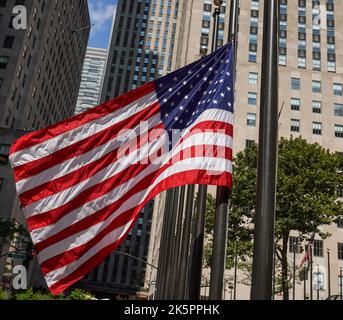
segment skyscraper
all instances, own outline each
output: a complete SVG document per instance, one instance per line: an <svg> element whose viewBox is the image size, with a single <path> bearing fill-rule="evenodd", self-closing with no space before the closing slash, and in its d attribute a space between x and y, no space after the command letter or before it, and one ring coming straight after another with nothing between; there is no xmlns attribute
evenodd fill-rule
<svg viewBox="0 0 343 320"><path fill-rule="evenodd" d="M100 101L101 88L102 84L107 54L107 50L98 48L87 48L85 59L82 72L81 82L76 108L76 114L82 113L88 109L94 107L98 105Z"/></svg>
<svg viewBox="0 0 343 320"><path fill-rule="evenodd" d="M20 210L16 195L12 173L8 160L10 146L22 135L30 131L39 129L67 118L74 114L81 77L81 72L89 35L90 18L87 1L49 1L43 0L21 1L8 0L0 2L0 156L2 160L0 164L0 204L1 208L0 217L7 218L15 218L19 223L24 223L23 215ZM27 19L22 19L22 24L26 20L28 25L20 25L25 29L18 29L14 22L17 12L13 9L18 5L24 6L20 11ZM0 263L0 281L1 281L6 258L1 258ZM0 253L7 252L9 246L0 247ZM9 258L8 262L10 267L13 262Z"/></svg>

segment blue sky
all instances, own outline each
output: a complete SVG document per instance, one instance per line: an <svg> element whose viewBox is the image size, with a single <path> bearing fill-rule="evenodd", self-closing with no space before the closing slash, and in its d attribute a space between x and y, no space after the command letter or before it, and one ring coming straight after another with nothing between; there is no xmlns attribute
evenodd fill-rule
<svg viewBox="0 0 343 320"><path fill-rule="evenodd" d="M103 48L107 48L111 31L113 16L115 12L116 8L117 0L88 0L91 19L91 23L94 24L92 28L88 46L92 47Z"/></svg>

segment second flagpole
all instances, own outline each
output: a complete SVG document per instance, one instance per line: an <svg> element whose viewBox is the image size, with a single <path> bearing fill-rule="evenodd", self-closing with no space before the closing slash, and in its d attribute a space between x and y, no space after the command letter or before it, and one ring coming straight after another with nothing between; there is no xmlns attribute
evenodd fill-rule
<svg viewBox="0 0 343 320"><path fill-rule="evenodd" d="M226 262L227 239L228 233L228 208L230 191L228 187L217 187L216 203L215 224L213 239L213 250L211 272L210 297L211 300L223 300L223 287ZM238 0L232 0L230 6L230 20L228 36L230 41L233 41L234 53L235 61L236 59L236 48L238 20ZM223 1L218 1L218 5L220 3ZM236 71L236 65L233 70Z"/></svg>

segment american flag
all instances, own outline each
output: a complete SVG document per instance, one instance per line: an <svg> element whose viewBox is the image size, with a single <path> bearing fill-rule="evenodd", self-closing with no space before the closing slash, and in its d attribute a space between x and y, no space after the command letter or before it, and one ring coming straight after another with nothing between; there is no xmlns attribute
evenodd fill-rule
<svg viewBox="0 0 343 320"><path fill-rule="evenodd" d="M140 212L148 202L161 192L174 187L190 184L205 184L232 187L232 151L234 88L233 75L234 67L232 43L222 47L212 54L178 70L90 110L65 121L22 137L11 148L10 161L13 168L17 190L42 271L51 292L57 295L82 278L99 264L122 243L135 224Z"/></svg>
<svg viewBox="0 0 343 320"><path fill-rule="evenodd" d="M312 248L315 236L315 233L313 233L311 237L308 241L307 248L304 256L301 262L300 268L301 267L302 267L306 264L304 263L309 263L311 259L312 252Z"/></svg>

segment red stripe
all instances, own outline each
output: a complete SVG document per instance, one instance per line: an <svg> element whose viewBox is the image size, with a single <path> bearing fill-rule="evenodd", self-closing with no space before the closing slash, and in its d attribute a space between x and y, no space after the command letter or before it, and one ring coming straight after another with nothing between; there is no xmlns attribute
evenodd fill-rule
<svg viewBox="0 0 343 320"><path fill-rule="evenodd" d="M184 141L197 132L195 131L203 132L218 133L222 132L227 135L231 137L233 137L233 125L226 122L216 121L204 121L202 122L201 122L195 126L183 137L180 140L177 145L181 144Z"/></svg>
<svg viewBox="0 0 343 320"><path fill-rule="evenodd" d="M35 202L73 186L89 178L108 165L116 161L117 157L116 150L91 163L62 177L55 179L23 193L20 197L21 203L23 207ZM193 129L180 140L183 142L198 130L203 132L206 131L209 126L211 126L210 131L214 133L224 129L225 134L232 136L233 132L233 126L223 122L215 122L207 121L198 124ZM163 129L163 125L161 123L149 131L149 141L153 141L156 136L160 134L159 129ZM143 145L143 143L138 143L138 146ZM157 130L158 132L153 133L153 130ZM143 142L145 138L143 134ZM132 149L133 151L137 149Z"/></svg>
<svg viewBox="0 0 343 320"><path fill-rule="evenodd" d="M89 228L92 226L104 221L114 213L121 207L123 203L135 194L149 187L157 177L154 177L155 173L151 174L139 182L136 187L133 188L122 197L115 202L93 214L93 215L87 217L68 227L60 232L41 242L35 245L35 249L39 252L52 245L62 240ZM231 154L231 150L226 149L227 155ZM153 181L150 181L152 177Z"/></svg>
<svg viewBox="0 0 343 320"><path fill-rule="evenodd" d="M55 152L48 156L22 165L14 168L14 173L16 182L36 175L46 170L67 160L86 153L97 147L101 146L111 140L115 139L122 130L131 129L137 126L141 121L145 121L149 119L154 115L159 112L160 106L158 102L156 102L146 109L100 132L92 136L73 144L72 144L65 148Z"/></svg>
<svg viewBox="0 0 343 320"><path fill-rule="evenodd" d="M19 139L11 148L10 154L30 147L72 130L85 124L105 116L117 110L126 106L144 96L154 91L156 87L154 82L150 82L136 89L122 95L99 106L79 115L73 117L69 119L37 131L28 134Z"/></svg>
<svg viewBox="0 0 343 320"><path fill-rule="evenodd" d="M145 205L148 202L158 194L170 188L188 184L207 184L232 187L232 176L228 173L216 176L208 176L206 170L204 171L195 170L190 172L179 173L167 178L157 185L149 194L142 204L135 209L132 213L132 217L136 220L140 211ZM82 278L86 274L88 273L98 265L103 262L104 258L116 249L123 241L131 230L132 228L127 231L127 232L121 239L97 252L93 257L89 259L76 270L72 273L53 285L48 289L55 294L58 294L64 291L68 287ZM68 251L61 255L59 264L61 267L74 261L79 257L80 257L93 247L88 245L95 239L93 239L86 244L74 249L74 254ZM48 267L48 260L42 270L45 275L53 270ZM112 231L120 227L117 224ZM129 215L122 218L124 222ZM103 237L111 231L110 229ZM74 259L69 262L70 257ZM76 253L77 255L76 259L74 255ZM128 219L129 222L132 219Z"/></svg>
<svg viewBox="0 0 343 320"><path fill-rule="evenodd" d="M125 146L130 147L130 151L133 152L150 141L155 138L158 129L163 129L163 124L161 123L151 129L146 133L142 135L134 148L130 145L134 142L131 140L126 143L121 147L110 152L99 159L84 166L70 173L29 190L20 195L20 200L23 207L25 207L33 203L60 192L78 184L88 179L108 166L116 162L120 159L121 155L118 156L119 150L124 150Z"/></svg>
<svg viewBox="0 0 343 320"><path fill-rule="evenodd" d="M50 211L27 218L27 222L29 230L32 231L49 225L55 223L72 211L83 206L84 204L96 199L110 192L122 184L133 178L146 168L152 164L133 164L126 170L117 174L110 178L82 192L75 198L69 202L57 208ZM186 159L192 157L205 155L216 156L216 148L212 149L215 146L209 146L206 148L197 146L188 148L175 155L167 164L148 175L139 181L139 187L145 189L166 169L181 159ZM229 148L225 148L225 158L232 161L232 150ZM132 195L137 192L137 187L132 187L130 191L124 196Z"/></svg>

